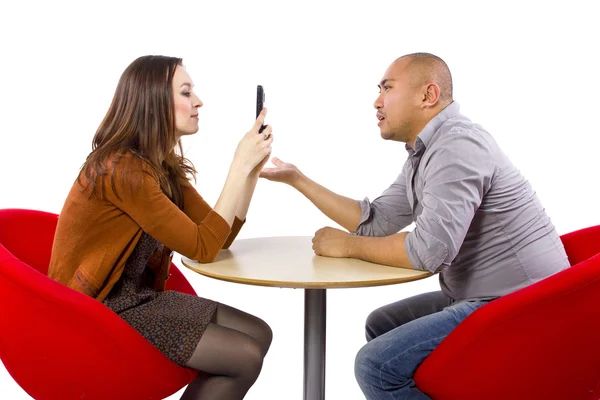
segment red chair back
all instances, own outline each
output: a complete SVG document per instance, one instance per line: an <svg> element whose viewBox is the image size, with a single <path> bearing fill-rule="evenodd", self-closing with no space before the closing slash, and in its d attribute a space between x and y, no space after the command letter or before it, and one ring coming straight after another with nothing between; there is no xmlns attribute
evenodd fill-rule
<svg viewBox="0 0 600 400"><path fill-rule="evenodd" d="M0 210L0 243L16 258L45 275L47 274L58 216L55 214L45 212L19 209L11 209L7 210Z"/></svg>
<svg viewBox="0 0 600 400"><path fill-rule="evenodd" d="M0 212L0 358L8 371L18 384L33 398L42 400L97 399L162 399L176 392L197 376L197 372L177 365L168 359L116 314L96 300L73 290L51 279L46 276L57 219L56 215L38 211L8 209ZM177 268L171 265L174 280L168 279L172 289L194 294L193 289Z"/></svg>
<svg viewBox="0 0 600 400"><path fill-rule="evenodd" d="M597 336L600 330L600 225L571 233L561 237L570 260L573 266L544 280L498 299L478 309L461 323L431 354L419 367L414 378L418 388L435 400L522 400L600 400L600 341Z"/></svg>

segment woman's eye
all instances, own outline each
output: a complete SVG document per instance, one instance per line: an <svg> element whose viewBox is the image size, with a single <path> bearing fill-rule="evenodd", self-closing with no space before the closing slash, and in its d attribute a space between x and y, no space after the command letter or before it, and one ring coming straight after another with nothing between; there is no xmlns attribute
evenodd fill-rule
<svg viewBox="0 0 600 400"><path fill-rule="evenodd" d="M189 92L184 92L181 94L187 97L188 97L192 94Z"/></svg>

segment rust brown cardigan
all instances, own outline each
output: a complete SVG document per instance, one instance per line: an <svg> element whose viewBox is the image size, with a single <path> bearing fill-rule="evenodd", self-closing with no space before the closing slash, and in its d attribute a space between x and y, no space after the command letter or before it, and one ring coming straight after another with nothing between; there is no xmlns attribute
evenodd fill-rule
<svg viewBox="0 0 600 400"><path fill-rule="evenodd" d="M53 246L48 276L82 293L103 301L122 274L127 259L134 249L144 231L166 246L162 254L155 254L149 264L155 275L154 287L158 290L164 290L171 258L168 253L172 250L192 259L202 262L212 262L221 249L229 246L244 223L236 217L232 227L206 203L189 182L183 183L183 212L161 191L158 181L152 175L148 166L141 164L135 169L132 176L142 184L132 189L129 181L125 181L122 174L124 166L131 168L134 155L128 154L115 165L109 164L109 171L102 185L105 199L93 196L76 181L70 191L60 214ZM81 182L87 187L84 175ZM116 193L110 188L115 185Z"/></svg>

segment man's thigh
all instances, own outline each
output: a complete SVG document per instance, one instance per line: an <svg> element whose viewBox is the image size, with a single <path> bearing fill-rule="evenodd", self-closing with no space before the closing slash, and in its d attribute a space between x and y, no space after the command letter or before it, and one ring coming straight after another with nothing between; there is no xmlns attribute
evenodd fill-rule
<svg viewBox="0 0 600 400"><path fill-rule="evenodd" d="M404 324L374 339L364 346L357 357L357 364L361 363L364 365L357 365L357 371L362 369L365 374L367 368L389 384L395 382L399 383L411 378L417 368L424 360L455 327L476 309L486 302L465 302L455 304L435 313L427 315Z"/></svg>
<svg viewBox="0 0 600 400"><path fill-rule="evenodd" d="M386 305L375 310L367 317L366 326L366 332L367 342L409 322L440 311L451 304L452 300L440 291L421 294Z"/></svg>

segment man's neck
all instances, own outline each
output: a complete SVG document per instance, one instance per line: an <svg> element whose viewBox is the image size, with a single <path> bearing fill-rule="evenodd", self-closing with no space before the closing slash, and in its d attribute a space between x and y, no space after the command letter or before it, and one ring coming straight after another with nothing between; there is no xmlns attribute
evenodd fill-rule
<svg viewBox="0 0 600 400"><path fill-rule="evenodd" d="M416 140L418 136L431 120L437 116L440 112L444 110L449 103L442 105L437 105L436 107L426 110L423 114L423 118L415 122L415 128L413 138L406 143L413 149L415 149Z"/></svg>

